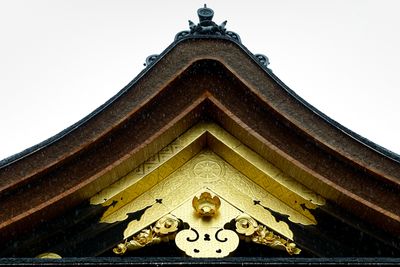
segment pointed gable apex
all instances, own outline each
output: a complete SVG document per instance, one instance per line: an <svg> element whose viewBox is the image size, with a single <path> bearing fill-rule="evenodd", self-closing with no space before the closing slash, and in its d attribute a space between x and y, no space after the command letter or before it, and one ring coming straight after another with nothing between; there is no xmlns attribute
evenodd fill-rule
<svg viewBox="0 0 400 267"><path fill-rule="evenodd" d="M268 58L261 55L254 55L243 46L238 35L225 29L226 22L218 25L207 19L208 14L202 14L199 24L190 23L190 30L177 34L176 39L162 54L148 58L146 68L131 82L109 101L87 117L56 136L33 148L1 162L0 169L0 211L0 232L4 239L12 241L16 233L24 233L75 208L114 183L164 148L200 121L212 121L261 157L307 188L326 199L334 208L327 207L326 213L341 218L350 224L365 222L367 228L376 227L379 234L396 237L400 235L400 168L400 158L345 128L320 112L298 96L278 79L268 67Z"/></svg>

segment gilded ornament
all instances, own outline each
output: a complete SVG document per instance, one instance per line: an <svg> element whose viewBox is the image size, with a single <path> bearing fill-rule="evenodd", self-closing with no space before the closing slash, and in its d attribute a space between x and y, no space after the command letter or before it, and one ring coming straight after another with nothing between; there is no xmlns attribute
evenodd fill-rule
<svg viewBox="0 0 400 267"><path fill-rule="evenodd" d="M49 252L45 253L43 253L37 256L36 257L36 258L49 259L59 259L63 258L59 255L55 253Z"/></svg>
<svg viewBox="0 0 400 267"><path fill-rule="evenodd" d="M258 228L258 223L252 218L250 216L246 214L241 214L243 215L239 215L236 219L236 224L235 222L236 227L236 231L240 234L242 234L246 236L251 236Z"/></svg>
<svg viewBox="0 0 400 267"><path fill-rule="evenodd" d="M301 249L297 248L295 244L293 243L291 243L289 242L286 247L286 251L291 255L296 255L300 253L301 251Z"/></svg>
<svg viewBox="0 0 400 267"><path fill-rule="evenodd" d="M212 197L210 193L208 192L202 192L199 198L196 195L193 199L192 204L193 207L200 216L205 217L210 217L215 216L221 204L221 203L220 199L216 196Z"/></svg>
<svg viewBox="0 0 400 267"><path fill-rule="evenodd" d="M126 243L119 243L117 247L113 248L113 252L118 255L123 255L127 250L127 248Z"/></svg>
<svg viewBox="0 0 400 267"><path fill-rule="evenodd" d="M155 243L159 243L160 242L160 238L157 236L152 227L149 228L151 229L146 229L142 230L139 234L135 236L133 240L129 241L127 244L128 249L131 250L135 250L143 247L149 244Z"/></svg>
<svg viewBox="0 0 400 267"><path fill-rule="evenodd" d="M118 244L113 250L114 253L118 255L122 255L129 251L137 250L144 247L148 245L157 244L161 242L167 242L174 239L175 234L178 230L179 224L179 220L171 214L168 214L157 221L153 227L151 225L149 228L141 230L137 235L133 236L131 240L127 241L127 240L123 243Z"/></svg>
<svg viewBox="0 0 400 267"><path fill-rule="evenodd" d="M140 219L131 221L124 233L125 242L115 248L115 253L122 253L155 243L173 240L180 229L178 218L168 217L159 219L162 215L170 213L180 218L193 228L212 236L209 232L210 227L224 228L224 224L236 218L236 235L245 240L284 250L291 254L298 254L300 251L293 242L293 233L286 222L275 218L275 214L280 214L292 222L307 225L317 224L316 220L309 210L318 207L314 204L323 204L324 200L306 188L246 146L213 123L203 122L194 127L163 150L147 160L104 192L96 195L92 203L102 203L109 207L100 221L108 223L125 220L131 212L142 211ZM233 206L237 211L228 210L225 201ZM162 205L158 205L156 199L162 199ZM246 210L247 216L237 216ZM196 252L196 257L203 253ZM193 207L197 213L191 212ZM253 200L258 200L257 206ZM268 202L268 207L262 205ZM185 208L180 210L184 203Z"/></svg>
<svg viewBox="0 0 400 267"><path fill-rule="evenodd" d="M197 229L191 228L184 230L180 231L176 236L176 245L189 256L197 258L220 258L228 256L231 253L236 250L239 244L239 237L234 231L226 229L220 228L199 228Z"/></svg>
<svg viewBox="0 0 400 267"><path fill-rule="evenodd" d="M268 230L266 226L260 225L252 218L248 214L243 214L238 216L235 220L236 232L250 238L251 241L255 243L268 246L272 248L282 250L286 250L289 255L296 255L300 253L301 249L297 248L296 244L277 235L272 232L273 231Z"/></svg>
<svg viewBox="0 0 400 267"><path fill-rule="evenodd" d="M178 219L174 216L170 214L168 214L156 222L156 223L153 229L155 233L163 235L166 235L177 231L178 229L179 223Z"/></svg>

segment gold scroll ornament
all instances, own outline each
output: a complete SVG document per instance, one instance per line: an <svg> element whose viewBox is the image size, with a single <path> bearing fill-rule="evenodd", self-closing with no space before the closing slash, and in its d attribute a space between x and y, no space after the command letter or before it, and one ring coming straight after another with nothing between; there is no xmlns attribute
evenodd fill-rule
<svg viewBox="0 0 400 267"><path fill-rule="evenodd" d="M297 254L299 250L295 249L293 233L289 227L290 223L305 225L314 225L318 223L310 211L325 203L324 199L275 166L270 161L290 164L282 166L287 170L292 166L290 162L280 161L274 158L263 158L237 139L215 124L208 122L202 122L193 127L170 144L139 165L132 161L123 171L119 169L107 174L112 181L118 176L123 175L120 179L91 198L91 203L95 205L100 204L108 208L100 220L103 223L114 223L130 219L128 215L137 212L141 214L139 219L129 221L123 234L125 239L118 251L135 249L166 240L184 230L180 227L171 235L155 231L158 220L168 214L188 223L191 236L195 234L194 229L204 241L205 235L218 241L223 230L232 230L245 240L285 250L290 254ZM257 223L253 234L241 234L242 228L223 229L225 224L238 217L244 212ZM277 220L276 214L282 215L287 220ZM205 199L214 199L216 195L220 201L205 201ZM290 172L297 176L301 174ZM218 239L214 236L218 233Z"/></svg>
<svg viewBox="0 0 400 267"><path fill-rule="evenodd" d="M286 250L289 255L299 254L302 251L296 247L295 243L276 234L250 216L241 212L223 200L221 201L217 195L212 195L210 191L206 191L201 193L199 197L197 195L192 199L192 205L194 212L188 212L186 204L171 213L179 215L186 221L187 229L182 229L182 220L172 214L168 214L157 221L154 225L142 230L131 238L126 240L113 249L114 253L121 255L127 252L139 249L149 245L175 240L177 247L186 253L186 255L193 257L199 257L218 258L225 257L237 249L239 242L239 238L276 249ZM230 221L230 216L236 216L235 221L235 227L234 231L223 227ZM226 208L219 213L218 208L222 205Z"/></svg>
<svg viewBox="0 0 400 267"><path fill-rule="evenodd" d="M118 244L118 246L112 250L116 254L121 255L125 254L127 250L131 251L139 249L152 244L157 244L161 242L169 242L170 240L174 240L177 231L180 224L180 222L174 215L168 214L162 218L157 221L154 226L146 229L144 229L137 234L132 237L129 241L127 240L123 243Z"/></svg>
<svg viewBox="0 0 400 267"><path fill-rule="evenodd" d="M246 214L242 214L235 219L236 232L244 237L245 241L251 241L255 243L268 246L272 248L282 250L286 250L289 255L293 255L301 253L301 249L297 248L296 244L275 234L264 226L257 223L253 218Z"/></svg>

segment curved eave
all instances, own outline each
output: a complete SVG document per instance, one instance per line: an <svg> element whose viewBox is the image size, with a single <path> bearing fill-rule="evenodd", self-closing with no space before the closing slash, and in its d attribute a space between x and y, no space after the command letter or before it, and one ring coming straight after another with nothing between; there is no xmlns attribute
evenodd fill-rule
<svg viewBox="0 0 400 267"><path fill-rule="evenodd" d="M125 92L131 88L134 84L152 68L156 62L160 61L163 57L177 45L184 40L196 38L203 39L224 39L232 42L238 45L249 57L253 58L254 62L257 64L287 92L294 98L333 127L346 134L353 139L369 148L386 157L400 163L400 155L389 150L358 134L334 120L309 103L291 89L282 81L268 68L262 65L246 47L241 43L233 39L222 36L187 36L175 41L164 50L157 58L157 59L141 71L137 76L115 95L92 112L77 122L55 135L39 143L20 152L0 160L0 170L12 164L41 150L63 138L83 125L91 119L103 111L117 99L123 96Z"/></svg>
<svg viewBox="0 0 400 267"><path fill-rule="evenodd" d="M246 135L247 130L255 141L246 144L262 155L262 151L253 144L263 143L302 171L314 174L319 180L306 180L307 176L297 178L312 189L316 183L323 184L329 198L348 209L353 205L360 204L357 208L358 215L375 221L378 226L381 221L393 229L386 230L400 233L400 226L394 227L399 220L398 207L391 207L394 199L399 199L400 171L399 156L389 152L359 136L337 123L307 103L286 86L269 70L263 67L243 45L223 37L200 37L182 38L172 44L148 67L114 97L85 118L57 135L21 153L2 161L0 168L0 200L13 201L10 196L17 189L23 189L19 196L22 200L25 194L32 196L32 204L7 211L5 225L11 225L34 214L39 216L44 209L52 207L53 214L62 205L67 208L65 199L75 199L67 205L73 205L112 182L98 181L101 172L119 164L124 158L145 150L136 160L135 164L141 163L159 147L174 139L195 121L206 105L211 105L219 115L215 115L221 125L237 135ZM95 148L100 147L106 155L108 146L124 146L123 142L132 142L131 147L121 150L120 158L110 159L100 158L95 169L84 172L83 159L89 155L96 159ZM227 81L210 72L214 79L208 86L206 79L201 87L190 83L185 75L192 68L200 68L213 65L216 70L227 75ZM349 180L344 180L318 166L317 154L332 157L332 162L324 163L334 171L337 163ZM49 191L52 183L63 190L61 195L39 197L34 195L35 185L48 184ZM263 115L277 121L286 132L282 133L293 142L292 147L286 142L279 141L279 131L271 132L265 127L272 121L263 121ZM146 120L149 110L155 114L162 114L162 103L170 103L166 118L153 118L150 124ZM233 89L237 85L243 98L227 96L224 88L218 88L217 81ZM129 131L130 140L120 136L121 144L112 144L114 135L125 128L133 129ZM71 170L70 176L66 176L63 168L69 164L79 167L81 172ZM165 141L148 148L162 134L168 135ZM150 139L140 140L139 131L145 131ZM359 188L357 193L352 193L361 183L365 184L368 188ZM180 94L173 96L175 86L180 87ZM309 156L303 144L311 146ZM82 188L92 188L83 195ZM381 197L392 201L385 204ZM380 213L384 218L372 218ZM178 130L172 126L181 124ZM258 116L259 122L251 118ZM176 99L178 104L170 105ZM208 69L203 69L205 76ZM368 215L371 209L375 212ZM269 138L276 138L270 142Z"/></svg>
<svg viewBox="0 0 400 267"><path fill-rule="evenodd" d="M360 135L336 121L331 118L322 112L298 95L291 89L282 81L271 71L267 71L275 81L281 85L284 90L285 90L297 100L311 111L317 115L323 120L324 120L333 127L349 136L351 138L363 145L388 158L399 163L400 163L400 154L395 153L388 149L379 145L372 141Z"/></svg>

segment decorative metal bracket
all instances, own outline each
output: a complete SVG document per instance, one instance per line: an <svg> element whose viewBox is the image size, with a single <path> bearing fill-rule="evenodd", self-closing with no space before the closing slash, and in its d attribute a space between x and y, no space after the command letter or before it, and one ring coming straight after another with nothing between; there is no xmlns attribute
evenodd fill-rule
<svg viewBox="0 0 400 267"><path fill-rule="evenodd" d="M175 35L175 41L176 41L186 36L191 35L220 35L229 37L233 39L238 42L241 42L239 35L231 31L227 31L225 27L228 21L225 21L218 25L212 20L214 13L214 11L206 6L206 3L203 8L198 9L197 13L199 18L199 22L200 23L196 24L189 19L189 31L182 31Z"/></svg>
<svg viewBox="0 0 400 267"><path fill-rule="evenodd" d="M226 30L226 26L227 22L226 20L219 25L212 21L214 15L214 11L206 6L206 3L203 8L198 9L197 14L198 12L199 22L197 25L193 21L189 20L189 30L182 31L175 35L175 41L176 41L184 37L192 35L193 36L198 35L211 36L209 35L226 36L238 42L241 43L241 40L238 34L234 32ZM262 54L254 54L254 58L261 63L262 67L269 69L268 66L270 63L268 57ZM149 66L156 61L159 55L155 54L147 57L144 66L148 67Z"/></svg>
<svg viewBox="0 0 400 267"><path fill-rule="evenodd" d="M235 220L236 232L241 235L241 237L247 241L250 241L259 244L265 245L275 249L286 250L289 255L293 255L301 253L301 249L297 248L296 244L279 236L268 230L266 226L260 225L253 218L248 215L243 213L243 214L238 216Z"/></svg>
<svg viewBox="0 0 400 267"><path fill-rule="evenodd" d="M137 250L146 246L174 240L178 248L185 252L188 256L195 257L203 257L218 258L225 257L237 249L240 239L250 242L268 246L274 249L285 250L290 255L300 254L301 250L291 241L285 239L274 233L265 226L259 223L250 216L237 210L239 215L233 215L236 217L219 217L218 209L221 205L221 201L217 195L212 196L209 190L201 193L199 197L195 196L192 201L192 206L196 212L192 215L186 213L182 216L188 221L184 223L174 215L170 214L163 217L151 226L140 231L139 233L119 244L113 250L114 254L122 255L129 251ZM226 227L229 220L234 221L234 226Z"/></svg>
<svg viewBox="0 0 400 267"><path fill-rule="evenodd" d="M158 54L154 54L149 56L148 56L145 61L144 66L148 67L149 66L156 61L159 56Z"/></svg>
<svg viewBox="0 0 400 267"><path fill-rule="evenodd" d="M202 217L210 217L215 216L221 204L221 203L220 199L216 196L212 197L210 193L208 192L204 192L200 195L199 199L196 195L192 201L192 205L196 212L196 213Z"/></svg>
<svg viewBox="0 0 400 267"><path fill-rule="evenodd" d="M176 245L189 256L199 258L220 258L228 256L231 252L235 251L239 244L239 236L233 231L228 229L209 227L211 228L195 228L191 227L190 229L186 229L179 232L176 236Z"/></svg>
<svg viewBox="0 0 400 267"><path fill-rule="evenodd" d="M262 54L254 54L254 56L261 64L264 68L268 68L268 66L270 63L269 58L266 56Z"/></svg>
<svg viewBox="0 0 400 267"><path fill-rule="evenodd" d="M144 229L134 236L128 242L128 239L124 242L117 245L113 250L114 254L122 255L126 253L126 251L131 251L139 249L149 245L156 244L163 242L168 242L175 239L175 236L181 223L174 215L168 214L162 218L157 221L154 226Z"/></svg>

